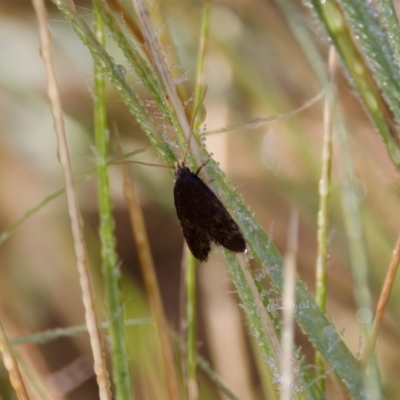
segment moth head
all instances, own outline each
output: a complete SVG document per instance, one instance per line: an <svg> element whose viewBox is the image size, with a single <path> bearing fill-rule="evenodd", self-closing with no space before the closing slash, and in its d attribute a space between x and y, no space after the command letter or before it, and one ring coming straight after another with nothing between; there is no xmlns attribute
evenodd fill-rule
<svg viewBox="0 0 400 400"><path fill-rule="evenodd" d="M178 177L180 170L182 170L185 166L185 165L183 161L179 162L175 162L174 164L175 170L175 177Z"/></svg>
<svg viewBox="0 0 400 400"><path fill-rule="evenodd" d="M174 167L175 165L175 176L178 180L178 178L186 175L191 173L190 169L186 166L184 161L179 161L181 162L175 162Z"/></svg>

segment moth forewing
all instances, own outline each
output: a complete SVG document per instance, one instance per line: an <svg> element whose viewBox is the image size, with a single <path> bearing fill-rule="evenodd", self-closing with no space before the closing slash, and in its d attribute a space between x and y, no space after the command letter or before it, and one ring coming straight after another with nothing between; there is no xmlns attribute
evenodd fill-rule
<svg viewBox="0 0 400 400"><path fill-rule="evenodd" d="M238 226L222 203L215 194L198 176L201 167L194 173L182 162L177 164L175 173L176 179L174 189L174 199L176 211L188 246L194 256L201 261L206 261L211 248L212 243L223 246L229 250L236 252L244 252L246 249L246 244Z"/></svg>

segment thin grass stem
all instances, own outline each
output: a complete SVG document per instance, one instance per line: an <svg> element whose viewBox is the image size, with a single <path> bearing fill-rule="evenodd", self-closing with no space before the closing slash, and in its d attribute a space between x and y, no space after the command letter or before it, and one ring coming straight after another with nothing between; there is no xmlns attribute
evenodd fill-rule
<svg viewBox="0 0 400 400"><path fill-rule="evenodd" d="M196 315L197 317L196 308L196 267L197 265L196 260L192 254L188 251L187 256L185 280L186 296L186 310L187 332L187 365L188 387L188 396L189 400L197 400L199 396L199 391L197 381L196 366L197 368L196 329Z"/></svg>
<svg viewBox="0 0 400 400"><path fill-rule="evenodd" d="M367 364L367 360L370 359L372 353L373 353L376 342L379 332L383 317L386 310L388 301L390 296L392 292L393 285L397 274L398 269L400 265L400 234L399 234L394 248L392 254L392 256L382 289L380 294L376 310L372 331L362 358L364 364Z"/></svg>
<svg viewBox="0 0 400 400"><path fill-rule="evenodd" d="M124 327L124 315L121 311L122 307L120 288L119 284L118 263L114 231L114 221L112 213L111 196L107 166L108 149L107 142L106 101L104 68L95 62L94 69L95 78L94 119L98 192L101 250L102 263L110 325L109 331L110 335L111 357L113 369L113 379L117 397L122 400L130 400L134 398L132 389L127 348ZM105 46L104 24L96 6L94 12L96 38L103 47Z"/></svg>
<svg viewBox="0 0 400 400"><path fill-rule="evenodd" d="M297 245L298 237L298 213L292 212L289 229L288 238L288 248L285 257L285 275L283 295L283 329L281 338L282 354L282 358L281 362L282 368L282 387L280 400L288 400L292 399L293 383L293 363L294 337L294 331L295 327L294 320L295 298L296 270Z"/></svg>
<svg viewBox="0 0 400 400"><path fill-rule="evenodd" d="M193 98L192 116L193 122L193 130L196 131L199 127L202 121L202 114L197 112L202 105L203 95L205 91L204 82L204 73L205 59L207 52L209 32L210 23L211 7L211 0L205 0L203 7L202 14L199 45L198 48L198 55L196 71L195 86L195 90Z"/></svg>
<svg viewBox="0 0 400 400"><path fill-rule="evenodd" d="M29 400L30 398L26 388L19 368L18 363L14 355L12 347L8 339L6 334L2 323L0 321L0 352L2 353L3 363L9 374L11 384L15 391L19 400Z"/></svg>
<svg viewBox="0 0 400 400"><path fill-rule="evenodd" d="M322 91L320 93L305 102L305 103L298 107L283 113L264 118L258 118L252 121L242 124L228 126L226 127L208 131L204 134L210 135L235 131L237 130L252 129L257 128L266 124L274 122L281 120L287 119L292 116L297 114L310 107L322 99L325 93L326 92Z"/></svg>
<svg viewBox="0 0 400 400"><path fill-rule="evenodd" d="M316 266L316 302L322 311L326 311L327 298L329 239L329 221L331 190L332 152L332 130L333 126L332 121L335 97L334 80L334 75L336 67L335 53L335 49L331 46L329 54L329 74L330 78L327 85L324 109L324 127L322 157L322 171L321 178L319 182L319 206L317 222L317 234L318 252ZM324 391L325 381L322 377L324 374L324 362L319 352L317 352L315 361L320 370L321 382L320 380L321 390Z"/></svg>
<svg viewBox="0 0 400 400"><path fill-rule="evenodd" d="M64 123L62 106L54 67L51 46L51 37L47 23L47 12L43 0L34 0L33 3L38 18L39 26L39 32L41 47L41 53L45 66L47 78L47 93L50 100L51 108L57 137L59 157L64 176L67 198L68 209L70 218L79 275L82 292L82 297L85 310L85 317L88 328L94 359L94 369L99 387L100 400L110 400L111 396L110 387L104 353L102 340L98 326L98 320L94 296L94 292L89 271L88 261L85 248L83 230L83 226L74 185L72 170Z"/></svg>
<svg viewBox="0 0 400 400"><path fill-rule="evenodd" d="M52 341L62 338L70 338L83 333L88 333L88 329L86 325L80 325L82 326L77 326L65 328L60 328L43 331L35 334L11 339L10 342L15 345L19 345L29 343L43 344ZM130 327L132 326L151 323L153 319L149 318L141 318L139 319L133 319L124 321L126 327ZM108 322L104 322L99 325L99 329L104 330L108 330L110 325Z"/></svg>

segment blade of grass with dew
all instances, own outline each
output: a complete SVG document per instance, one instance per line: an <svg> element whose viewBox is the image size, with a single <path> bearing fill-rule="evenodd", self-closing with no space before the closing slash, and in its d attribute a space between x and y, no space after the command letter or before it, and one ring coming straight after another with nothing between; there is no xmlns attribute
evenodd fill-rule
<svg viewBox="0 0 400 400"><path fill-rule="evenodd" d="M256 302L248 281L240 264L235 254L225 250L223 252L230 274L235 285L243 307L250 320L252 335L254 336L262 351L263 358L268 365L273 376L273 381L278 382L279 380L279 344L276 338L273 340L275 334L274 330L270 325L267 329L265 325L269 323L265 318L262 310Z"/></svg>
<svg viewBox="0 0 400 400"><path fill-rule="evenodd" d="M156 93L154 99L159 105L160 110L175 131L179 139L183 141L183 134L181 130L183 117L185 114L183 107L178 114L173 111L177 109L173 103L171 94L171 90L178 92L175 83L173 85L164 79L163 74L169 70L165 62L163 54L155 35L149 38L149 33L153 33L149 16L142 13L147 13L147 9L144 7L142 12L138 14L143 36L145 37L145 45L150 53L149 55L154 65L148 65L148 68L144 68L144 72L150 71L154 77L150 80L146 79L143 82L150 92L154 93L154 89L158 89L159 93ZM116 35L121 45L121 49L129 61L132 62L134 69L140 72L140 68L148 63L140 58L140 52L135 52L135 58L130 53L133 47L125 46L130 43L126 40L121 40L121 35ZM111 24L110 29L118 34L117 24ZM134 7L139 5L134 1ZM112 20L109 17L106 21ZM139 60L139 66L136 66ZM160 68L161 63L163 68Z"/></svg>
<svg viewBox="0 0 400 400"><path fill-rule="evenodd" d="M164 141L163 136L144 105L130 85L126 81L124 74L119 65L115 64L113 59L100 44L87 24L77 13L74 3L70 0L52 0L62 14L71 24L76 34L88 48L95 61L105 69L106 75L112 82L131 113L135 116L141 127L148 137L152 145L156 147L158 152L162 154L162 158L168 162L171 166L177 159L170 146Z"/></svg>
<svg viewBox="0 0 400 400"><path fill-rule="evenodd" d="M266 398L280 397L277 392L274 379L273 372L269 369L264 357L260 354L257 340L253 337L250 344L260 378L262 382L262 387ZM259 275L256 271L252 271L253 279L259 293L263 306L272 322L275 333L278 339L281 339L282 332L281 319L279 314L275 311L269 311L269 305L271 304L269 295L260 281L265 278L265 274L261 272ZM307 368L302 368L302 372L306 379L304 380L312 382L307 378L311 376Z"/></svg>
<svg viewBox="0 0 400 400"><path fill-rule="evenodd" d="M276 388L273 382L271 372L268 367L259 350L259 345L254 337L250 336L249 339L250 343L251 351L260 381L260 388L261 398L272 400L278 400L279 396L277 393Z"/></svg>
<svg viewBox="0 0 400 400"><path fill-rule="evenodd" d="M301 347L296 347L293 352L301 370L300 374L302 375L303 384L307 391L313 393L308 397L318 399L324 399L325 395L320 386L317 384L318 380L309 365L305 364L304 357L301 352ZM256 286L261 298L263 305L272 321L277 337L281 338L282 333L281 324L281 317L273 305L271 311L270 309L275 300L270 297L261 282L266 276L265 269L258 273L254 271L253 275ZM273 378L269 376L269 377L265 378L269 381ZM270 237L267 246L268 247L271 242Z"/></svg>
<svg viewBox="0 0 400 400"><path fill-rule="evenodd" d="M399 21L397 15L396 10L392 1L390 0L382 0L382 2L377 4L377 6L381 5L381 17L388 34L388 38L393 50L396 57L395 60L396 64L399 65L400 59L400 44L398 40L397 40L400 29Z"/></svg>
<svg viewBox="0 0 400 400"><path fill-rule="evenodd" d="M295 317L300 326L317 349L323 354L324 358L328 361L352 396L356 399L362 399L364 391L363 378L363 372L358 362L348 349L335 329L327 319L301 281L296 282L296 308ZM259 264L263 266L265 273L269 275L277 290L282 294L283 286L283 262L282 257L256 220L251 212L240 197L228 183L214 161L211 159L207 166L217 188L217 192L234 216L246 240L249 249ZM231 275L236 285L242 285L238 275Z"/></svg>
<svg viewBox="0 0 400 400"><path fill-rule="evenodd" d="M106 295L106 300L110 325L109 329L111 350L110 354L113 370L112 374L117 398L124 400L134 399L134 394L132 387L124 325L124 316L119 285L118 262L114 230L114 221L112 213L110 185L108 176L107 163L108 152L107 137L105 80L103 67L95 62L94 69L95 78L94 97L94 122L96 153L99 213L102 264ZM95 6L94 11L95 30L96 38L103 47L105 46L105 39L104 24L101 16Z"/></svg>
<svg viewBox="0 0 400 400"><path fill-rule="evenodd" d="M359 365L342 341L339 335L319 309L302 283L298 282L296 288L296 295L298 307L295 317L311 341L322 353L335 370L349 391L356 399L361 398L363 392L362 373ZM260 264L264 265L265 271L269 273L277 289L282 291L282 271L283 267L281 255L273 245L266 247L269 239L241 199L227 182L214 161L210 158L210 164L207 169L211 177L215 179L214 186L227 207L232 212L242 231L251 250ZM132 114L137 112L136 103L137 97L129 87L123 76L107 54L93 39L89 28L76 14L73 8L66 7L65 2L55 1L61 12L72 24L77 34L89 48L97 61L105 64L106 69ZM175 157L168 144L155 141L161 157L165 162L171 164ZM154 137L145 114L139 113L138 121L154 143ZM204 151L204 159L209 158L208 154Z"/></svg>
<svg viewBox="0 0 400 400"><path fill-rule="evenodd" d="M172 36L169 22L163 10L165 2L160 2L157 6L152 9L152 16L153 26L158 26L157 33L158 39L164 54L165 60L176 87L178 94L181 99L189 99L184 106L184 110L188 120L190 120L190 107L186 107L190 101L190 95L188 95L188 88L186 84L186 80L182 74L180 68L175 67L182 64L179 58L178 48L174 42L173 34Z"/></svg>
<svg viewBox="0 0 400 400"><path fill-rule="evenodd" d="M165 88L160 81L155 75L155 71L144 57L141 50L137 44L133 43L128 39L127 35L122 29L116 18L111 11L106 1L102 0L96 0L95 3L96 3L105 23L112 33L114 39L126 58L133 67L136 74L153 98L159 110L164 116L167 122L171 125L175 122L171 120L171 114L167 108L165 101Z"/></svg>
<svg viewBox="0 0 400 400"><path fill-rule="evenodd" d="M398 97L400 78L398 68L394 63L394 59L386 37L378 23L378 19L372 16L372 2L367 7L364 2L356 0L348 1L343 1L339 4L334 0L327 0L323 2L316 0L310 0L310 4L326 31L341 58L350 79L356 88L364 105L386 144L390 157L395 165L400 169L400 158L399 139L395 120L392 115L392 110L400 121L400 101ZM356 43L351 30L358 39ZM362 47L362 54L359 50L359 43ZM369 70L372 65L374 74ZM364 60L369 60L369 66Z"/></svg>
<svg viewBox="0 0 400 400"><path fill-rule="evenodd" d="M198 145L195 141L191 141L191 127L186 116L182 102L178 95L178 92L174 80L173 80L166 62L155 32L153 28L150 13L144 0L133 0L134 7L147 45L150 50L154 67L157 70L166 90L168 102L175 115L178 125L176 131L179 138L183 133L186 143L190 144L192 156L193 156L198 166L202 164L202 161Z"/></svg>
<svg viewBox="0 0 400 400"><path fill-rule="evenodd" d="M371 3L366 6L365 1L355 0L341 0L340 4L343 10L352 33L357 37L357 41L365 60L368 62L369 67L373 72L374 78L398 121L400 116L400 100L398 94L400 90L400 73L396 58L390 45L390 41L388 36L384 30L380 18L386 15L380 15L378 3ZM399 137L397 134L397 145L399 145ZM394 16L390 21L393 22Z"/></svg>
<svg viewBox="0 0 400 400"><path fill-rule="evenodd" d="M248 270L246 265L242 262L240 257L231 252L224 250L224 256L228 263L228 267L245 311L251 323L251 331L262 351L262 358L270 370L271 378L277 389L280 389L281 377L281 371L282 349L278 337L280 330L275 327L280 325L280 321L277 321L274 315L267 312L257 282ZM320 391L315 389L314 381L310 379L311 375L306 366L293 359L293 368L297 371L293 385L294 397L298 399L322 399Z"/></svg>

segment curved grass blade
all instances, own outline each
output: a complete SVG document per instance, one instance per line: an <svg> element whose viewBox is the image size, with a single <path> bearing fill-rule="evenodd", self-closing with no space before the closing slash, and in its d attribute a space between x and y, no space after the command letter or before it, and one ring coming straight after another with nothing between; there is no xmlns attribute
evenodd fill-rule
<svg viewBox="0 0 400 400"><path fill-rule="evenodd" d="M377 18L373 15L374 10L371 2L367 6L364 1L354 0L342 0L340 5L334 0L327 0L323 2L316 0L310 0L311 7L316 13L341 58L350 79L356 88L364 105L386 144L390 157L395 165L400 169L400 138L397 128L396 120L400 122L400 100L398 96L400 88L400 73L394 61L394 55L387 38L380 25ZM361 44L362 52L358 49Z"/></svg>

